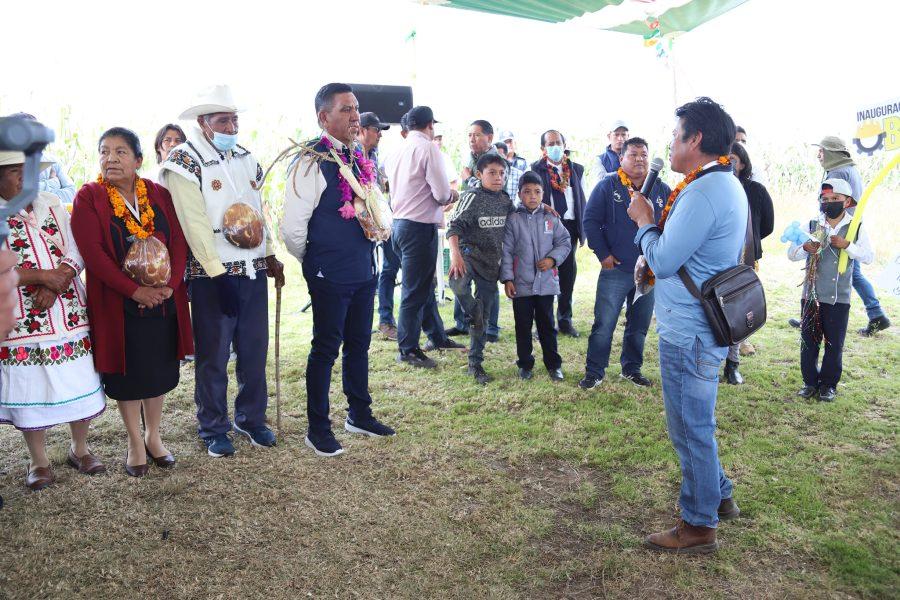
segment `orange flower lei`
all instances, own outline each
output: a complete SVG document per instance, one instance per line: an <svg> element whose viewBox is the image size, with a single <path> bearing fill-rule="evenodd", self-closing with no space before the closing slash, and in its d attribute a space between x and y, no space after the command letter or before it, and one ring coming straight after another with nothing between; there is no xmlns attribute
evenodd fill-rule
<svg viewBox="0 0 900 600"><path fill-rule="evenodd" d="M684 178L672 191L664 207L659 221L657 227L662 231L671 209L677 197L685 187L695 180L703 170L702 164L687 174ZM647 280L649 285L655 285L655 276L651 268L647 264ZM719 165L727 166L731 164L729 158L723 155L718 157L716 161Z"/></svg>
<svg viewBox="0 0 900 600"><path fill-rule="evenodd" d="M560 182L560 176L556 171L549 163L549 159L547 159L548 165L548 170L551 186L558 191L564 192L568 188L571 174L571 170L568 157L564 156L561 164L562 178Z"/></svg>
<svg viewBox="0 0 900 600"><path fill-rule="evenodd" d="M703 171L703 166L698 166L686 175L682 181L673 189L664 207L659 221L657 225L660 230L662 230L667 219L670 211L677 197L685 187L695 180L699 174ZM727 166L731 164L729 158L723 155L718 157L716 161L719 165Z"/></svg>
<svg viewBox="0 0 900 600"><path fill-rule="evenodd" d="M628 176L621 167L617 171L620 181L622 185L629 189L633 188L633 184Z"/></svg>
<svg viewBox="0 0 900 600"><path fill-rule="evenodd" d="M112 184L99 175L97 181L105 186L115 216L123 220L129 233L139 239L145 239L153 235L155 229L154 222L155 214L150 203L145 182L141 178L137 178L135 187L140 219L140 223L134 218L133 214L126 206L124 197Z"/></svg>

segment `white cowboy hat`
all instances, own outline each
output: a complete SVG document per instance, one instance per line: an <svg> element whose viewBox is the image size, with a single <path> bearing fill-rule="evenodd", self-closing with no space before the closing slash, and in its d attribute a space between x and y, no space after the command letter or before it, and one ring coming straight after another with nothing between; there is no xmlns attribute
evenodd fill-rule
<svg viewBox="0 0 900 600"><path fill-rule="evenodd" d="M0 167L13 165L24 164L25 160L25 155L23 152L11 151L0 151ZM40 172L54 165L52 161L47 161L43 155L39 168Z"/></svg>
<svg viewBox="0 0 900 600"><path fill-rule="evenodd" d="M234 113L243 111L235 104L231 90L228 85L214 85L203 90L195 97L193 105L181 113L178 119L187 120L191 120L203 115L223 112Z"/></svg>

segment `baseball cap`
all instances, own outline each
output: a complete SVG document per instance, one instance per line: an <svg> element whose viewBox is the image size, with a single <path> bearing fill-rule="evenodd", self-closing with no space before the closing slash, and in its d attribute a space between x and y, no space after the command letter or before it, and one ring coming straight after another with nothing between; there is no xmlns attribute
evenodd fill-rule
<svg viewBox="0 0 900 600"><path fill-rule="evenodd" d="M431 108L427 106L415 106L407 113L408 119L408 124L410 128L422 126L430 122L439 123L435 119Z"/></svg>
<svg viewBox="0 0 900 600"><path fill-rule="evenodd" d="M365 112L360 114L360 127L376 127L381 130L386 130L390 128L390 125L382 123L376 113L372 112Z"/></svg>
<svg viewBox="0 0 900 600"><path fill-rule="evenodd" d="M502 142L504 142L507 140L514 140L515 138L513 132L509 131L510 130L501 131L500 135L497 139Z"/></svg>
<svg viewBox="0 0 900 600"><path fill-rule="evenodd" d="M849 152L842 139L836 136L827 136L822 139L820 143L811 145L818 146L828 151Z"/></svg>
<svg viewBox="0 0 900 600"><path fill-rule="evenodd" d="M630 129L624 120L619 120L613 121L610 127L609 132L613 132L620 128L625 128L623 129L629 130Z"/></svg>
<svg viewBox="0 0 900 600"><path fill-rule="evenodd" d="M849 183L846 180L835 178L824 180L821 186L823 192L829 189L835 193L843 195L852 198L853 196L852 190Z"/></svg>

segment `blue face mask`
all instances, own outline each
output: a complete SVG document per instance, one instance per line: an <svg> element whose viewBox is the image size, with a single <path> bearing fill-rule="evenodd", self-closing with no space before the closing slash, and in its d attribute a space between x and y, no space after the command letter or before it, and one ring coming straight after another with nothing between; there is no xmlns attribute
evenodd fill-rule
<svg viewBox="0 0 900 600"><path fill-rule="evenodd" d="M547 146L546 149L547 155L550 160L557 163L561 161L564 154L563 146L559 145L552 146Z"/></svg>
<svg viewBox="0 0 900 600"><path fill-rule="evenodd" d="M213 132L213 137L212 144L219 150L223 152L233 149L237 142L237 134L226 134L217 132Z"/></svg>

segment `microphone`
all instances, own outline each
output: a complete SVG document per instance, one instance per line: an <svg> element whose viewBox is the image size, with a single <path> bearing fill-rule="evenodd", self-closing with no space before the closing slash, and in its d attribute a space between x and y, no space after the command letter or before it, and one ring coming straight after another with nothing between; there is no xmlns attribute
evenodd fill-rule
<svg viewBox="0 0 900 600"><path fill-rule="evenodd" d="M663 167L663 162L661 158L655 157L651 162L649 171L641 188L640 193L644 196L649 198L649 195L659 176L659 174Z"/></svg>

